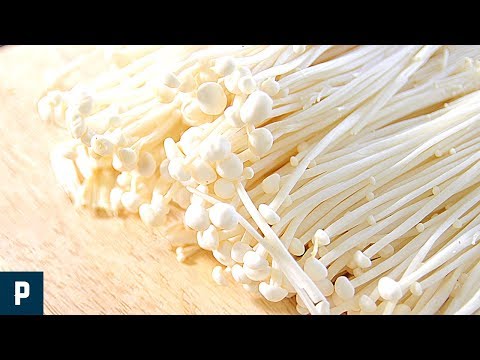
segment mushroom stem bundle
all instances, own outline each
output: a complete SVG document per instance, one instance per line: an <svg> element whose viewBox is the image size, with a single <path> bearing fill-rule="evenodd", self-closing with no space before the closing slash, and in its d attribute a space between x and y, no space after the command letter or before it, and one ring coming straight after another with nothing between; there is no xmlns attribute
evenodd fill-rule
<svg viewBox="0 0 480 360"><path fill-rule="evenodd" d="M479 311L480 209L480 46L389 46L278 45L272 46L179 46L109 49L109 59L121 59L109 70L85 82L79 82L69 90L51 90L37 103L41 119L65 125L72 139L60 145L51 157L55 173L75 204L112 213L137 213L147 226L163 225L171 207L183 209L183 225L192 235L192 243L176 252L180 261L201 249L211 251L220 264L212 271L213 280L224 286L228 275L249 291L274 302L295 296L299 313L326 314L470 314ZM120 49L124 56L114 56Z"/></svg>

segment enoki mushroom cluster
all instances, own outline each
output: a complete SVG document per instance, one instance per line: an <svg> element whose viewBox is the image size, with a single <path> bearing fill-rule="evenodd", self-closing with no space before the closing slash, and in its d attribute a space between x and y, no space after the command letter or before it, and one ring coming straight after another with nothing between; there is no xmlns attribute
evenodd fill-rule
<svg viewBox="0 0 480 360"><path fill-rule="evenodd" d="M191 244L177 248L177 257L181 261L201 249L212 252L220 265L213 269L212 276L217 283L226 285L228 276L247 290L274 302L295 296L298 312L306 314L473 314L480 309L480 155L480 46L368 46L296 45L292 46L167 46L99 48L59 73L37 106L41 119L65 126L71 139L58 146L51 156L55 173L75 204L117 215L121 213L137 214L148 227L164 225L171 207L182 209L184 226L193 235ZM62 80L88 64L101 53L106 66L98 75L67 88Z"/></svg>

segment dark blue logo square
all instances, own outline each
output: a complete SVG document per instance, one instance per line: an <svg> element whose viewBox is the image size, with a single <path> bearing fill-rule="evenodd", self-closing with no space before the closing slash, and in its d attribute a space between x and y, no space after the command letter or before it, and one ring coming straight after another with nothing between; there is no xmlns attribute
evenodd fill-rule
<svg viewBox="0 0 480 360"><path fill-rule="evenodd" d="M43 315L43 272L0 272L0 315Z"/></svg>

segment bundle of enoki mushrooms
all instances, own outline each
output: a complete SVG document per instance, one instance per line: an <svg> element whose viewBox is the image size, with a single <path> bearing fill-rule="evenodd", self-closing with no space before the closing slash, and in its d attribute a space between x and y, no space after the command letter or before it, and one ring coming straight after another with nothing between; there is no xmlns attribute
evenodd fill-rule
<svg viewBox="0 0 480 360"><path fill-rule="evenodd" d="M229 276L249 291L274 302L295 296L299 314L472 314L480 312L480 155L480 46L384 46L288 45L282 46L133 46L99 47L58 72L38 104L40 118L64 127L69 138L51 153L54 172L76 206L91 208L111 214L137 214L148 227L164 226L170 210L181 211L182 223L192 240L176 250L180 261L202 249L212 252L220 265L214 268L211 276L218 284L226 284ZM65 79L94 62L104 62L103 71L67 87Z"/></svg>

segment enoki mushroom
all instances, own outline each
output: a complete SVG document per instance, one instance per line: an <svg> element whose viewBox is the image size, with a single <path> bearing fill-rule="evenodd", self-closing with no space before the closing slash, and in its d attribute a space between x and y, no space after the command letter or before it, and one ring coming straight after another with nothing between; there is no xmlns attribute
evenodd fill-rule
<svg viewBox="0 0 480 360"><path fill-rule="evenodd" d="M99 48L58 73L37 106L41 119L64 126L70 138L52 153L53 170L75 204L115 215L122 213L137 214L148 227L165 225L170 208L183 209L183 226L193 234L191 243L177 249L177 257L181 262L201 249L211 252L218 262L211 275L217 284L226 285L228 276L254 294L273 302L295 297L299 314L469 314L480 312L480 81L480 46L390 46L278 45L274 46L132 46ZM87 66L102 53L106 69L91 78L66 87L65 78Z"/></svg>

